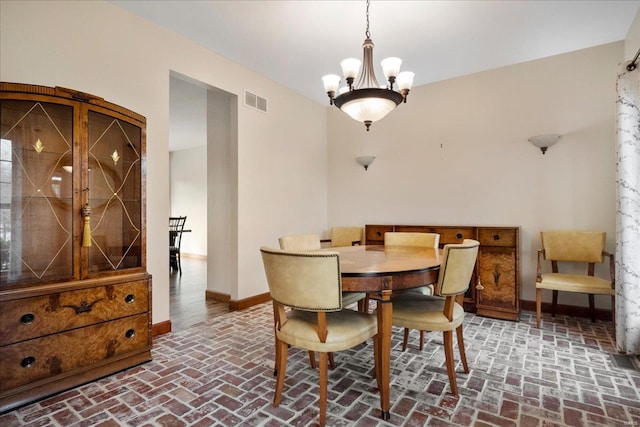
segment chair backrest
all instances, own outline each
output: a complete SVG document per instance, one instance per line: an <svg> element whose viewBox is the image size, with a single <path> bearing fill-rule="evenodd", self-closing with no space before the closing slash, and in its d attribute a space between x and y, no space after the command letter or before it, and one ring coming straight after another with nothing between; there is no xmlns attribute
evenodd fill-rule
<svg viewBox="0 0 640 427"><path fill-rule="evenodd" d="M342 309L341 288L341 277L338 254L337 252L321 252L315 253L286 251L262 247L260 248L271 297L277 303L302 310L311 311L338 311Z"/></svg>
<svg viewBox="0 0 640 427"><path fill-rule="evenodd" d="M280 249L287 251L308 251L317 250L321 249L321 245L320 236L317 234L301 234L297 235L293 235L280 237L279 240Z"/></svg>
<svg viewBox="0 0 640 427"><path fill-rule="evenodd" d="M354 241L359 243L357 244L361 244L363 239L363 227L333 227L331 231L331 247L352 246Z"/></svg>
<svg viewBox="0 0 640 427"><path fill-rule="evenodd" d="M169 217L169 243L170 247L180 248L182 234L186 220L187 216L182 216L178 217Z"/></svg>
<svg viewBox="0 0 640 427"><path fill-rule="evenodd" d="M479 242L471 239L465 239L461 244L448 244L444 246L443 255L436 289L436 293L443 296L458 295L467 291L469 287L471 278L475 267L479 246Z"/></svg>
<svg viewBox="0 0 640 427"><path fill-rule="evenodd" d="M428 247L438 248L440 235L437 233L405 232L386 232L384 235L384 242L385 246L405 246Z"/></svg>
<svg viewBox="0 0 640 427"><path fill-rule="evenodd" d="M544 250L544 257L546 260L570 262L599 263L603 262L603 252L605 248L606 232L574 231L542 231L541 236L542 246Z"/></svg>

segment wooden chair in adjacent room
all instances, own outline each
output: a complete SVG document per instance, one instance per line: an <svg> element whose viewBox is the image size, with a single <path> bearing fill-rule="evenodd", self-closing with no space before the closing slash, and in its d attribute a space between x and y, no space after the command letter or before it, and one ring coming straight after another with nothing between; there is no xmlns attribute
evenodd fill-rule
<svg viewBox="0 0 640 427"><path fill-rule="evenodd" d="M615 267L614 254L605 251L606 232L574 231L542 231L541 235L542 249L538 251L537 264L536 291L536 327L540 327L542 296L542 289L552 290L552 315L555 316L559 291L588 294L590 314L592 321L596 320L594 295L611 295L612 317L615 326ZM606 278L595 277L595 265L605 261L605 257L609 257L608 271L610 276ZM552 273L542 273L542 258L551 262ZM586 263L586 273L575 273L575 267L580 266L584 267ZM559 273L559 263L563 264L569 273Z"/></svg>
<svg viewBox="0 0 640 427"><path fill-rule="evenodd" d="M277 406L281 404L289 346L297 347L319 353L319 426L324 426L326 422L327 400L328 353L350 349L373 337L374 345L374 371L378 353L377 338L377 319L375 315L344 309L341 300L341 279L338 252L292 252L262 247L261 252L270 293L274 306L277 380L273 404ZM292 310L285 310L286 306Z"/></svg>
<svg viewBox="0 0 640 427"><path fill-rule="evenodd" d="M178 217L169 217L169 241L170 263L170 270L174 269L178 269L180 275L182 274L181 265L181 243L184 227L187 216L180 216Z"/></svg>
<svg viewBox="0 0 640 427"><path fill-rule="evenodd" d="M404 328L433 331L443 331L446 366L452 393L457 396L458 391L453 353L453 331L456 331L457 339L461 360L465 374L469 372L465 351L463 336L463 322L465 313L462 304L465 292L468 290L475 266L480 242L474 240L466 239L460 244L448 244L444 246L440 270L434 296L422 295L401 295L393 300L393 308L392 321L393 325Z"/></svg>
<svg viewBox="0 0 640 427"><path fill-rule="evenodd" d="M440 235L436 233L408 232L386 232L384 235L384 242L385 246L405 246L428 247L438 249ZM417 294L424 295L433 295L433 285L427 285L417 288L411 289L404 291L397 291L393 293L396 295L406 293L409 295ZM404 328L403 351L406 350L409 334L409 328ZM424 335L424 331L420 330L420 350L423 350Z"/></svg>

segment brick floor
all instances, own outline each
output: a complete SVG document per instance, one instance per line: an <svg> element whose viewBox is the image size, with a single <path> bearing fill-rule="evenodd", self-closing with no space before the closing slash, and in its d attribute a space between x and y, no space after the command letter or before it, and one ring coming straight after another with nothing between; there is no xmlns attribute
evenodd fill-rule
<svg viewBox="0 0 640 427"><path fill-rule="evenodd" d="M337 426L640 426L640 371L618 367L610 355L615 352L612 323L560 316L553 318L544 315L541 329L535 329L535 313L523 312L520 322L502 321L465 314L465 344L471 372L466 376L457 364L460 397L450 395L440 333L427 333L424 351L418 351L418 332L412 332L409 350L401 352L401 329L394 329L392 345L391 419L387 422L379 419L379 399L375 383L368 373L372 366L372 348L371 343L335 355L337 366L329 375L328 425ZM272 320L271 303L241 311L229 313L182 331L163 335L154 340L153 361L0 415L1 426L186 426L310 426L317 424L317 370L310 369L306 351L290 349L283 401L277 409L271 405L274 390Z"/></svg>

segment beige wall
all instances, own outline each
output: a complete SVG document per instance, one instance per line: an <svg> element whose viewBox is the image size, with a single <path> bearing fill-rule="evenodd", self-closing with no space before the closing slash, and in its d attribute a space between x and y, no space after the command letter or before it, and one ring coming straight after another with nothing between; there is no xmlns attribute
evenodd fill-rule
<svg viewBox="0 0 640 427"><path fill-rule="evenodd" d="M618 63L623 59L623 43L619 42L418 87L411 91L408 101L366 133L363 126L331 107L328 119L329 165L329 225L374 223L507 225L521 227L522 299L535 300L535 253L539 246L539 231L547 229L596 229L607 231L607 248L615 250L615 86ZM558 132L563 138L544 155L527 141L530 136ZM359 155L375 155L376 159L367 172L354 160ZM597 302L608 307L610 302L605 298ZM560 303L569 302L561 296Z"/></svg>
<svg viewBox="0 0 640 427"><path fill-rule="evenodd" d="M67 87L93 94L147 116L147 252L148 270L153 276L153 323L169 320L168 259L166 226L169 213L169 79L171 70L240 96L245 88L269 100L269 114L258 113L239 104L237 108L238 123L237 138L237 217L237 245L219 249L236 251L237 264L231 275L236 282L230 292L235 300L268 291L258 249L263 244L277 245L277 236L287 233L322 229L326 224L327 173L326 152L326 112L325 108L160 27L139 18L109 3L100 1L81 2L51 1L34 2L2 1L0 5L0 79L4 81Z"/></svg>

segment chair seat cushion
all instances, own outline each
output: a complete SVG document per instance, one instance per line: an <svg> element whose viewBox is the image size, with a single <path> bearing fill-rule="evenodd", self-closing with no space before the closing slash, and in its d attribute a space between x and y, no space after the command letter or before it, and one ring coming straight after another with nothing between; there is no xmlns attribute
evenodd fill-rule
<svg viewBox="0 0 640 427"><path fill-rule="evenodd" d="M541 274L542 281L536 284L536 288L592 294L614 295L616 290L611 287L611 282L598 277L594 277L585 275L579 275L556 273Z"/></svg>
<svg viewBox="0 0 640 427"><path fill-rule="evenodd" d="M331 352L340 351L351 348L363 342L377 334L377 319L375 315L349 310L345 310L327 313L327 337L325 343L320 342L317 333L317 313L298 310L293 310L287 313L288 320L276 332L278 338L290 345L313 351L324 352Z"/></svg>
<svg viewBox="0 0 640 427"><path fill-rule="evenodd" d="M365 298L366 297L366 293L354 292L343 292L342 295L342 303L343 307L346 307L359 301Z"/></svg>
<svg viewBox="0 0 640 427"><path fill-rule="evenodd" d="M422 330L437 331L442 331L453 330L462 324L464 317L464 308L455 302L453 312L453 317L451 323L446 317L443 312L445 299L437 296L421 296L417 294L410 295L404 293L397 298L393 298L393 316L392 321L393 325L405 328Z"/></svg>

